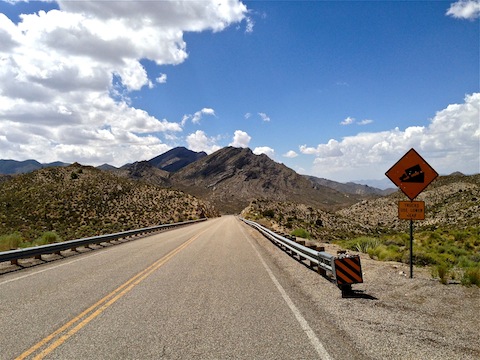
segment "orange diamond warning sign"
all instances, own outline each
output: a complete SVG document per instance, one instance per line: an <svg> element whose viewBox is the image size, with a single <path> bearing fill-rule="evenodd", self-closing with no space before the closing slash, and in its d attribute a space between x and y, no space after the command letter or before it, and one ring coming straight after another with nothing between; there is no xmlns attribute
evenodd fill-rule
<svg viewBox="0 0 480 360"><path fill-rule="evenodd" d="M394 165L384 174L398 187L404 192L411 201L418 196L438 175L438 173L412 148Z"/></svg>

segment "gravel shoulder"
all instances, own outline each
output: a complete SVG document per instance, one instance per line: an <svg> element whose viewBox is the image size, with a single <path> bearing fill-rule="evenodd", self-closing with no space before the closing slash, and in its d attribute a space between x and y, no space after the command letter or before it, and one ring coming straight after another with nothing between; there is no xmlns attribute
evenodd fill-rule
<svg viewBox="0 0 480 360"><path fill-rule="evenodd" d="M364 254L360 254L361 258L364 283L352 286L358 297L343 298L339 289L332 283L285 253L257 232L250 228L249 232L261 248L287 277L292 278L297 285L297 298L306 299L317 312L319 317L329 317L328 321L335 323L349 338L345 340L364 354L366 358L377 359L480 359L480 287L467 287L457 284L444 285L432 278L429 268L414 268L414 279L409 279L409 266L403 263L374 261ZM322 244L328 253L335 254L341 248L332 244Z"/></svg>

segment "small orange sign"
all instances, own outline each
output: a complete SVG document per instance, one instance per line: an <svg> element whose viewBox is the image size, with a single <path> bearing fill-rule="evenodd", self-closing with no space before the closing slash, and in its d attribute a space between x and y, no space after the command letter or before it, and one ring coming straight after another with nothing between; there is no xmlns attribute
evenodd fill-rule
<svg viewBox="0 0 480 360"><path fill-rule="evenodd" d="M412 148L394 165L384 174L398 187L404 192L410 200L414 199L439 175L416 151Z"/></svg>
<svg viewBox="0 0 480 360"><path fill-rule="evenodd" d="M422 201L400 201L398 204L398 215L399 219L412 220L425 220L425 203Z"/></svg>

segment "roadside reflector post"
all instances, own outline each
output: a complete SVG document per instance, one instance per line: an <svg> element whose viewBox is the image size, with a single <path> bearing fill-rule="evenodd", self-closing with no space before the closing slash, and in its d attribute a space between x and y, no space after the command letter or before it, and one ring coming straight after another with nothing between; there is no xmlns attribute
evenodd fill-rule
<svg viewBox="0 0 480 360"><path fill-rule="evenodd" d="M344 253L341 253L340 256L336 257L333 262L333 272L337 285L342 292L342 296L352 293L352 284L363 283L363 276L361 266L360 255L348 255Z"/></svg>

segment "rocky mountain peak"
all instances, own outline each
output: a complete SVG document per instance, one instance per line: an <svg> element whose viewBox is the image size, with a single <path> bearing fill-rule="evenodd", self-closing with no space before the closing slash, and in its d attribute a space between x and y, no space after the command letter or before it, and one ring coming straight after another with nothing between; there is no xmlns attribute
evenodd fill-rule
<svg viewBox="0 0 480 360"><path fill-rule="evenodd" d="M289 200L326 208L353 204L355 196L348 196L332 189L319 185L315 189L308 180L291 169L274 161L264 154L256 156L249 148L226 147L191 164L173 174L170 178L174 186L211 202L222 212L231 213L238 213L254 199L263 198L282 201Z"/></svg>
<svg viewBox="0 0 480 360"><path fill-rule="evenodd" d="M208 155L204 152L196 152L188 149L184 147L177 147L158 156L153 158L148 161L151 165L157 168L170 172L175 172L192 163Z"/></svg>

